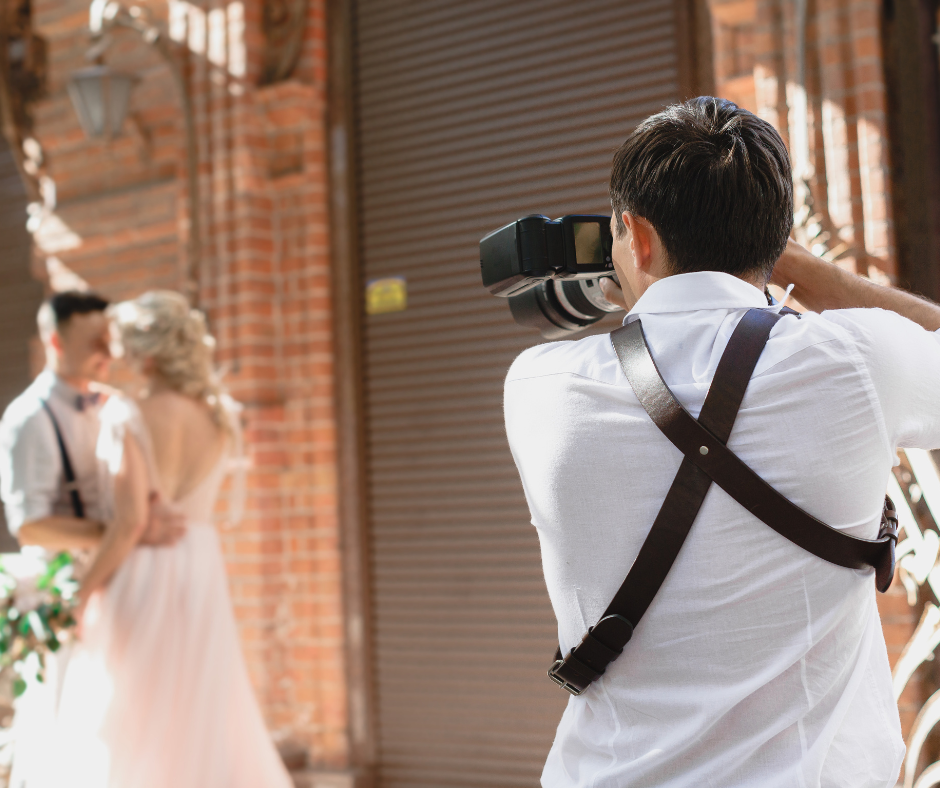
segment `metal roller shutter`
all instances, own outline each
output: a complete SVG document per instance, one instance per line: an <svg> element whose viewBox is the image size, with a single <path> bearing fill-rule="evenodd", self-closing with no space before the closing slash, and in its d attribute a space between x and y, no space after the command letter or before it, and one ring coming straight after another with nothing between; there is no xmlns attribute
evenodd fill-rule
<svg viewBox="0 0 940 788"><path fill-rule="evenodd" d="M0 139L0 413L31 382L28 338L36 333L36 314L42 299L41 285L30 274L31 240L26 228L26 214L27 196L20 174L6 141ZM0 505L0 551L17 549L16 542L9 536Z"/></svg>
<svg viewBox="0 0 940 788"><path fill-rule="evenodd" d="M362 279L404 276L408 287L407 311L365 317L364 343L374 661L380 786L532 786L536 783L567 697L544 677L557 635L542 576L537 542L502 426L502 382L514 356L541 338L513 323L506 302L483 292L479 279L478 240L488 231L528 213L610 212L605 190L612 153L639 120L678 98L677 34L674 5L657 0L563 0L474 0L466 2L358 0L356 8Z"/></svg>

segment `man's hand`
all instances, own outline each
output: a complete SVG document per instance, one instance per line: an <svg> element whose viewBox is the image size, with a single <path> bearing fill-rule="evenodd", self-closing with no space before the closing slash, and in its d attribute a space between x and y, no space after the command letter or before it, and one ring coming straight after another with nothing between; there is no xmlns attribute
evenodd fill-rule
<svg viewBox="0 0 940 788"><path fill-rule="evenodd" d="M606 300L626 311L630 310L637 300L628 286L619 283L610 277L604 277L599 280L600 289Z"/></svg>
<svg viewBox="0 0 940 788"><path fill-rule="evenodd" d="M150 546L171 546L186 534L185 517L162 501L157 493L150 493L148 518L146 527L140 540L140 544Z"/></svg>

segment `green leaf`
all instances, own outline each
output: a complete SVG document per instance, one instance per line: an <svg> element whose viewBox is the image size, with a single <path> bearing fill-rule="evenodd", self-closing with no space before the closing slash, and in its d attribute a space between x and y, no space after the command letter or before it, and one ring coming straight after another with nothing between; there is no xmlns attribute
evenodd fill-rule
<svg viewBox="0 0 940 788"><path fill-rule="evenodd" d="M48 588L60 571L73 563L71 557L68 553L62 552L57 555L48 563L46 571L37 583L37 587L41 590Z"/></svg>
<svg viewBox="0 0 940 788"><path fill-rule="evenodd" d="M13 692L15 697L21 696L25 691L27 687L27 682L18 676L13 683Z"/></svg>

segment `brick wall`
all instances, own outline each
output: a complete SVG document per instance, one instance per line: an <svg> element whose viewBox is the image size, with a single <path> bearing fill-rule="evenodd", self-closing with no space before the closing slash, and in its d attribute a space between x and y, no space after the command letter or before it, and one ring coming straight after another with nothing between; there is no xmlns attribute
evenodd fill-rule
<svg viewBox="0 0 940 788"><path fill-rule="evenodd" d="M145 4L179 45L193 99L197 135L202 239L199 304L208 313L230 389L243 404L251 462L247 515L241 524L221 532L243 645L255 687L272 731L307 748L313 764L341 768L347 765L346 713L341 616L339 543L336 514L335 433L333 421L326 185L324 145L325 37L323 0L309 1L301 52L291 78L261 87L265 54L262 0L153 1ZM167 64L132 31L114 31L105 59L111 67L138 75L125 134L110 141L87 141L65 93L69 72L86 65L88 0L33 0L33 29L48 41L48 95L33 107L46 206L36 238L40 257L56 256L65 267L114 300L131 297L151 287L183 288L189 226L185 171L186 160L179 94Z"/></svg>

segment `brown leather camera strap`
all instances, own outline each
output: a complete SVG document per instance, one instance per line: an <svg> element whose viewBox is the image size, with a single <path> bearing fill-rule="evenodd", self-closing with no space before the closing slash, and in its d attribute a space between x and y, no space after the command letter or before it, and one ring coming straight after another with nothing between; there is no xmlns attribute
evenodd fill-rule
<svg viewBox="0 0 940 788"><path fill-rule="evenodd" d="M556 661L547 675L572 694L580 694L621 652L667 576L701 507L713 480L687 456L683 460L658 514L626 578L597 624L589 630L580 644L563 659L560 650L556 654ZM727 441L751 375L778 315L750 309L736 327L720 360L699 417L720 440ZM612 342L617 350L617 340L627 328L640 325L638 321L611 333ZM631 360L625 362L618 349L618 355L625 370Z"/></svg>
<svg viewBox="0 0 940 788"><path fill-rule="evenodd" d="M611 339L625 374L638 399L655 424L685 456L656 519L627 576L596 626L590 629L580 644L563 659L559 649L548 676L575 696L603 673L609 663L618 657L667 576L700 509L712 481L774 530L820 558L849 568L875 568L878 590L887 590L893 573L897 520L887 500L879 540L861 540L831 528L800 509L766 484L725 446L751 376L774 325L783 315L751 308L739 322L719 362L698 421L685 410L662 380L645 340L640 319L611 333Z"/></svg>
<svg viewBox="0 0 940 788"><path fill-rule="evenodd" d="M614 346L631 386L645 410L666 437L728 494L757 518L800 547L833 564L854 569L874 568L879 591L886 591L893 576L893 546L897 535L885 534L874 540L861 539L830 527L798 507L775 490L746 465L701 423L696 421L679 403L664 382L649 351L639 320L611 334ZM760 310L751 310L748 314L767 315Z"/></svg>

